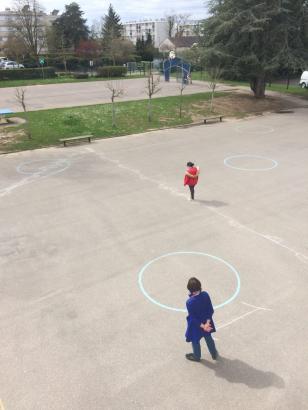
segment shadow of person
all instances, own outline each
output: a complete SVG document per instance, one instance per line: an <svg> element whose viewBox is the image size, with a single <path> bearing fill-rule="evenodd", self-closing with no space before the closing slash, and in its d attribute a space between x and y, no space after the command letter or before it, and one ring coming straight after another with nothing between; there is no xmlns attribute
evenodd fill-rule
<svg viewBox="0 0 308 410"><path fill-rule="evenodd" d="M220 207L227 206L228 204L224 202L216 200L205 200L195 199L195 202L197 202L203 205L210 207Z"/></svg>
<svg viewBox="0 0 308 410"><path fill-rule="evenodd" d="M281 377L270 371L263 371L255 368L242 361L235 359L234 360L219 356L218 360L214 363L205 360L201 360L201 364L215 371L215 375L226 380L231 383L239 383L244 384L251 388L258 389L263 389L271 386L280 389L285 388L285 382Z"/></svg>

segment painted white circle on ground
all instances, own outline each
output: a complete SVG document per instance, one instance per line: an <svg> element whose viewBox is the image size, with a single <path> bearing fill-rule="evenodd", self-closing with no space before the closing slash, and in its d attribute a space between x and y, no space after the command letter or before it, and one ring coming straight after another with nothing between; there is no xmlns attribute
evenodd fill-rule
<svg viewBox="0 0 308 410"><path fill-rule="evenodd" d="M246 154L241 154L243 155L238 155L230 156L224 159L224 165L231 168L238 170L245 171L266 171L274 169L278 166L278 161L263 156ZM241 160L245 160L246 163L248 158L249 165L245 166L241 165ZM267 162L269 166L264 166ZM263 166L259 165L263 164Z"/></svg>
<svg viewBox="0 0 308 410"><path fill-rule="evenodd" d="M179 251L165 254L151 260L144 265L141 269L138 274L138 284L141 291L146 298L156 305L164 309L179 312L186 312L186 309L170 306L159 301L151 296L144 286L144 275L150 266L161 260L172 256L181 255L195 255L207 257L216 262L223 264L226 269L232 273L236 281L236 285L233 294L224 301L213 308L217 309L223 307L227 305L233 301L238 295L240 291L241 286L241 282L239 273L232 265L221 258L217 257L217 256L202 252L188 251Z"/></svg>
<svg viewBox="0 0 308 410"><path fill-rule="evenodd" d="M44 176L53 175L65 171L71 165L70 161L64 158L58 158L56 159L50 159L36 160L24 162L18 165L16 169L19 173L27 175L37 175Z"/></svg>
<svg viewBox="0 0 308 410"><path fill-rule="evenodd" d="M276 130L275 129L269 126L258 124L257 125L255 124L252 126L251 124L248 124L244 125L238 126L234 129L239 133L244 134L249 133L247 134L259 135L263 135L272 133Z"/></svg>

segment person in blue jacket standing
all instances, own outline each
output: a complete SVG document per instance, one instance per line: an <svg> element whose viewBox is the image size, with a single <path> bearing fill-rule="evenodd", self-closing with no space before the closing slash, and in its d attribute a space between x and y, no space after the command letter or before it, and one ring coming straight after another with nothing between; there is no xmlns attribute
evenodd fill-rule
<svg viewBox="0 0 308 410"><path fill-rule="evenodd" d="M215 326L212 318L214 311L210 297L208 293L202 290L201 282L197 278L193 277L188 280L187 288L190 293L186 304L188 312L187 320L186 341L192 343L193 353L186 354L186 358L189 360L199 362L201 358L201 352L200 339L205 338L206 343L213 360L217 360L218 354L214 341L210 333L216 332Z"/></svg>

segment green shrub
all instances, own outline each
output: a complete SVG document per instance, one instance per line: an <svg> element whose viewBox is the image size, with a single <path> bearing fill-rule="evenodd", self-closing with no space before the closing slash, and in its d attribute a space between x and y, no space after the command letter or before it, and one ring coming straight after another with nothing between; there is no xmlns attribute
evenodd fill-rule
<svg viewBox="0 0 308 410"><path fill-rule="evenodd" d="M72 74L69 72L65 72L65 71L63 72L57 72L57 76L60 78L65 77L72 77Z"/></svg>
<svg viewBox="0 0 308 410"><path fill-rule="evenodd" d="M73 78L78 79L87 79L89 77L88 73L73 73Z"/></svg>
<svg viewBox="0 0 308 410"><path fill-rule="evenodd" d="M48 67L41 69L42 68L34 68L16 69L0 70L0 80L7 80L28 79L43 78L43 75L42 70L44 71L44 78L52 78L56 77L55 69L52 67Z"/></svg>
<svg viewBox="0 0 308 410"><path fill-rule="evenodd" d="M111 77L121 77L126 75L127 73L127 68L123 66L104 66L102 67L98 67L96 71L97 71L96 77L106 77L108 78Z"/></svg>

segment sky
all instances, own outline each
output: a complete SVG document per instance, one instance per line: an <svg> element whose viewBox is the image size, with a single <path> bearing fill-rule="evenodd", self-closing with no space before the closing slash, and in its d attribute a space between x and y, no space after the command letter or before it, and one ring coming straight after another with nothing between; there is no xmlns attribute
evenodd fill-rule
<svg viewBox="0 0 308 410"><path fill-rule="evenodd" d="M167 14L189 14L191 19L203 19L206 15L205 0L129 0L125 1L121 0L79 0L75 1L80 5L81 9L85 12L84 16L88 19L88 24L91 25L93 21L101 19L99 18L106 14L110 3L112 3L115 10L120 16L122 22L155 18L162 18ZM72 2L74 0L54 0L51 2L47 0L38 0L40 4L44 7L46 12L50 13L54 9L58 9L60 13L64 11L64 5ZM13 7L13 1L7 0L0 0L0 11L3 11L7 7Z"/></svg>

